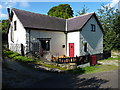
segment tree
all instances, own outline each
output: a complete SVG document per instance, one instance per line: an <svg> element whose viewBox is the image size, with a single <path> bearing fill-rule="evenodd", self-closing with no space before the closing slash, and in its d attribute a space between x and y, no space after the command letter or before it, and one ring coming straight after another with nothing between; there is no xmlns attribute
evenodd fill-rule
<svg viewBox="0 0 120 90"><path fill-rule="evenodd" d="M115 15L115 18L113 20L113 27L112 27L114 31L116 34L114 48L116 50L120 50L120 13L117 9L116 13L117 12Z"/></svg>
<svg viewBox="0 0 120 90"><path fill-rule="evenodd" d="M119 24L120 26L119 20L120 12L119 14L118 10L112 7L111 8L109 4L108 6L100 5L103 7L100 9L98 9L98 17L103 27L104 32L102 33L104 34L103 38L104 42L103 40L104 48L105 51L116 49L119 49L120 51L120 48L118 48L120 45L119 39L120 37L120 28Z"/></svg>
<svg viewBox="0 0 120 90"><path fill-rule="evenodd" d="M47 14L50 16L53 16L66 19L73 17L73 11L69 4L60 4L60 5L53 7L49 10Z"/></svg>
<svg viewBox="0 0 120 90"><path fill-rule="evenodd" d="M89 9L84 5L85 6L83 6L81 11L77 11L76 10L77 14L76 16L83 15L81 14L86 14Z"/></svg>
<svg viewBox="0 0 120 90"><path fill-rule="evenodd" d="M2 32L2 40L3 44L6 43L7 43L7 38L8 40L7 36L7 32L9 21L7 20L2 20L2 22L0 24Z"/></svg>

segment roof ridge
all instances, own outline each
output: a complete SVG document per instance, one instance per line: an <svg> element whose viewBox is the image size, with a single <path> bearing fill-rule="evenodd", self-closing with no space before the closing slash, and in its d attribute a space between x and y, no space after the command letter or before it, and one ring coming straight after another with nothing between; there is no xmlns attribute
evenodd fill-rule
<svg viewBox="0 0 120 90"><path fill-rule="evenodd" d="M64 20L68 20L72 19L83 16L90 14L94 14L95 12L88 13L78 16L73 17L71 18L65 19L53 16L46 15L44 14L36 13L28 11L18 9L14 8L11 9L13 10L15 10L13 9L18 10L31 13L34 14L45 16L46 16L58 19Z"/></svg>
<svg viewBox="0 0 120 90"><path fill-rule="evenodd" d="M45 16L46 16L59 19L66 20L66 19L61 18L53 16L46 15L44 14L36 13L28 11L18 9L14 8L11 9L13 10L15 10L13 9L18 10L31 13L34 14Z"/></svg>
<svg viewBox="0 0 120 90"><path fill-rule="evenodd" d="M88 13L81 15L70 18L66 19L68 20L76 18L87 15L96 13L94 12L90 12L92 13Z"/></svg>

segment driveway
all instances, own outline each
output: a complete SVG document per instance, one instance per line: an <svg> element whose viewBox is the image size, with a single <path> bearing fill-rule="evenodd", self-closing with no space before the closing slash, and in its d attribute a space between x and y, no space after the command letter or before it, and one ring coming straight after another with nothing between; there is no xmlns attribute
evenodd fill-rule
<svg viewBox="0 0 120 90"><path fill-rule="evenodd" d="M109 71L100 73L90 74L79 75L64 73L54 73L42 71L35 70L31 67L25 64L14 61L12 61L8 59L4 59L3 64L3 70L2 74L3 78L2 77L3 83L3 88L109 88L118 88L118 70Z"/></svg>

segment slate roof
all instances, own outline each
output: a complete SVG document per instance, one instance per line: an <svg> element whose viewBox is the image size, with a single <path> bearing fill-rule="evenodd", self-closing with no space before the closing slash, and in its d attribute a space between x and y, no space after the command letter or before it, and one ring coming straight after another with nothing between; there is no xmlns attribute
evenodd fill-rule
<svg viewBox="0 0 120 90"><path fill-rule="evenodd" d="M51 16L39 14L26 11L13 8L12 10L13 10L21 22L25 28L41 29L48 30L59 31L73 31L82 29L92 16L94 15L97 21L101 28L102 29L101 25L98 20L95 14L96 13L90 13L75 17L67 19L63 19ZM67 30L66 29L67 26Z"/></svg>
<svg viewBox="0 0 120 90"><path fill-rule="evenodd" d="M30 12L17 9L13 8L12 10L13 10L23 25L24 27L29 28L41 29L56 30L65 31L66 21L65 19L58 18L50 16L39 14Z"/></svg>
<svg viewBox="0 0 120 90"><path fill-rule="evenodd" d="M89 13L87 14L86 14L79 16L67 19L67 31L78 30L79 30L84 26L94 13Z"/></svg>

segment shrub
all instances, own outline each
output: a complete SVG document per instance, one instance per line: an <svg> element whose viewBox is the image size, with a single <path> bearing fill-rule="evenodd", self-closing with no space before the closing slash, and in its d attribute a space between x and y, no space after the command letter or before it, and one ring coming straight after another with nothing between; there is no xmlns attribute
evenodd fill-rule
<svg viewBox="0 0 120 90"><path fill-rule="evenodd" d="M4 49L3 54L3 55L7 56L14 53L12 52L14 51L5 51Z"/></svg>
<svg viewBox="0 0 120 90"><path fill-rule="evenodd" d="M21 55L15 52L7 56L10 58L12 58L16 56Z"/></svg>
<svg viewBox="0 0 120 90"><path fill-rule="evenodd" d="M3 56L6 56L12 59L24 62L33 62L34 60L30 58L22 56L21 57L19 53L8 50L4 49L2 53L3 53Z"/></svg>
<svg viewBox="0 0 120 90"><path fill-rule="evenodd" d="M34 61L30 58L21 56L16 56L12 58L19 61L28 62L32 62Z"/></svg>

